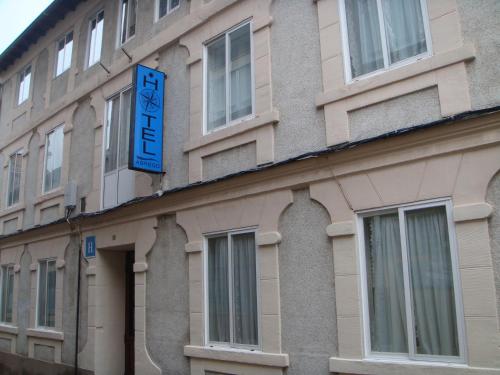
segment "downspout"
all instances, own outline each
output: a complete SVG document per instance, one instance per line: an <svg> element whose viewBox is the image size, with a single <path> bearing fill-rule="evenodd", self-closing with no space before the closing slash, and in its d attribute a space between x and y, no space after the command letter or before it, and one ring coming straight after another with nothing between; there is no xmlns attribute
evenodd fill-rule
<svg viewBox="0 0 500 375"><path fill-rule="evenodd" d="M77 281L77 288L76 295L77 299L76 304L76 317L75 340L74 363L74 374L78 375L78 360L79 338L80 307L81 277L82 249L82 236L81 231L79 226L77 224L76 228L78 232L78 240ZM70 226L71 233L75 229L69 218L72 212L72 208L67 208L66 215L66 220Z"/></svg>

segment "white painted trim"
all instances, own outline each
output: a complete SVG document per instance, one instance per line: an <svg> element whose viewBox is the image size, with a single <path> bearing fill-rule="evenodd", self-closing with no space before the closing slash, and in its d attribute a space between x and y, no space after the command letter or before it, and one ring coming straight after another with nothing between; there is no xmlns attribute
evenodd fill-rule
<svg viewBox="0 0 500 375"><path fill-rule="evenodd" d="M203 79L202 108L203 112L202 121L203 121L202 130L203 135L208 135L218 131L245 121L252 120L255 116L255 72L254 51L253 24L251 19L248 19L235 26L211 38L204 43L203 48L203 70L202 68ZM229 65L230 43L229 34L246 25L249 24L250 50L251 89L252 110L250 114L244 116L234 120L230 120L230 78ZM207 48L214 42L222 37L225 37L225 76L226 90L225 94L226 104L226 123L216 128L209 131L207 129L207 65L208 61Z"/></svg>
<svg viewBox="0 0 500 375"><path fill-rule="evenodd" d="M345 0L339 0L339 13L341 29L341 34L343 50L343 55L345 79L346 84L352 83L381 74L388 71L401 67L432 56L432 46L430 28L429 18L427 9L426 0L420 0L427 50L426 52L403 60L393 64L391 64L389 60L387 43L385 33L385 21L383 15L381 0L377 0L377 9L379 17L380 34L384 60L384 67L375 71L364 74L354 78L352 76L350 56L348 35L347 20L346 15Z"/></svg>
<svg viewBox="0 0 500 375"><path fill-rule="evenodd" d="M183 0L179 0L179 4L176 6L172 8L170 7L171 3L171 0L167 0L167 10L166 14L160 17L159 12L160 4L160 0L155 0L155 23L164 18L175 11L176 10L180 8L180 5Z"/></svg>
<svg viewBox="0 0 500 375"><path fill-rule="evenodd" d="M246 228L231 230L212 232L204 234L203 268L204 272L203 278L204 290L204 312L203 316L205 337L204 342L207 347L214 348L223 348L241 349L255 351L260 351L262 344L262 333L260 295L260 278L259 255L257 240L257 227ZM232 262L232 236L240 234L247 234L253 232L255 243L256 291L257 305L257 315L258 345L239 344L234 342L233 321L234 317L233 306L233 297ZM209 312L208 289L208 239L216 237L222 237L227 236L228 246L228 267L229 303L229 312L230 342L214 342L209 340Z"/></svg>
<svg viewBox="0 0 500 375"><path fill-rule="evenodd" d="M357 212L359 259L358 263L360 276L362 300L361 302L364 357L369 360L396 361L404 360L417 363L422 361L448 363L465 363L467 356L467 345L465 337L465 323L459 270L458 251L452 213L452 203L450 199L435 199L431 200L400 205L389 206L385 209L376 208ZM431 207L445 207L446 210L451 262L452 263L457 331L459 342L459 356L417 355L414 345L414 329L409 329L408 327L414 327L414 322L412 300L407 296L411 296L408 255L404 215L406 211L426 208ZM371 351L370 332L370 323L367 286L365 236L363 219L369 217L385 213L397 213L398 217L400 230L405 295L408 340L408 355L404 353L375 353Z"/></svg>
<svg viewBox="0 0 500 375"><path fill-rule="evenodd" d="M85 70L100 62L102 55L102 42L104 38L105 15L103 7L96 12L92 15L88 21L88 26L86 46L86 50L84 66L84 70ZM92 21L95 20L96 22L96 29L97 31L98 17L101 12L103 13L103 31L101 39L101 49L99 53L99 59L90 64L90 56L91 52L90 50L92 34Z"/></svg>
<svg viewBox="0 0 500 375"><path fill-rule="evenodd" d="M73 48L75 40L75 35L74 30L70 30L65 33L58 38L55 42L54 66L53 74L53 78L57 78L65 72L70 69L73 61ZM67 44L66 40L67 36L71 33L73 34L72 39L71 57L70 61L70 65L66 68L65 69L63 64L63 70L62 71L58 73L57 70L58 63L59 59L59 43L64 40L64 46L63 63L66 57L67 49Z"/></svg>

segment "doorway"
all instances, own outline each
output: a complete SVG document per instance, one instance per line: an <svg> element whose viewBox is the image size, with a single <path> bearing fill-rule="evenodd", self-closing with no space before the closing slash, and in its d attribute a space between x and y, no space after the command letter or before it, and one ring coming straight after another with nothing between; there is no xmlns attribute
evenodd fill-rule
<svg viewBox="0 0 500 375"><path fill-rule="evenodd" d="M135 362L134 358L135 342L135 318L134 314L135 304L135 280L133 269L135 254L133 250L119 248L121 249L108 249L99 251L99 269L97 285L99 291L97 297L99 309L103 320L96 327L96 358L96 375L104 374L109 375L133 375Z"/></svg>

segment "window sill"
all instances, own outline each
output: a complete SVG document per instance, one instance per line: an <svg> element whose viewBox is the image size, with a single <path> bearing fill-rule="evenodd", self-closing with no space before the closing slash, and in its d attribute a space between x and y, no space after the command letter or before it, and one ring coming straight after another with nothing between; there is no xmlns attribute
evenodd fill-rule
<svg viewBox="0 0 500 375"><path fill-rule="evenodd" d="M0 214L0 218L17 213L22 211L26 208L24 203L23 204L18 203L14 205L4 209Z"/></svg>
<svg viewBox="0 0 500 375"><path fill-rule="evenodd" d="M266 125L279 122L279 112L275 110L261 114L249 119L202 136L201 138L187 142L184 147L184 152L189 152L234 136L260 127Z"/></svg>
<svg viewBox="0 0 500 375"><path fill-rule="evenodd" d="M18 327L11 325L10 325L7 323L0 323L0 333L6 333L12 335L18 335Z"/></svg>
<svg viewBox="0 0 500 375"><path fill-rule="evenodd" d="M41 328L30 328L32 329L27 329L27 333L26 333L28 337L32 337L46 339L58 341L64 341L64 333L62 332L47 329Z"/></svg>
<svg viewBox="0 0 500 375"><path fill-rule="evenodd" d="M38 205L48 200L54 199L59 197L64 196L64 189L60 186L57 188L49 191L37 197L34 204Z"/></svg>
<svg viewBox="0 0 500 375"><path fill-rule="evenodd" d="M399 361L393 360L365 359L348 359L331 357L329 361L330 372L347 373L367 375L402 374L409 375L495 375L500 375L500 369L473 367L461 364L436 362L424 362L403 360Z"/></svg>
<svg viewBox="0 0 500 375"><path fill-rule="evenodd" d="M284 368L289 366L289 358L288 354L272 353L266 353L233 348L211 347L187 345L188 346L184 346L184 355L188 357L221 361L234 362L248 364L267 366Z"/></svg>
<svg viewBox="0 0 500 375"><path fill-rule="evenodd" d="M475 49L473 45L468 44L459 48L443 53L432 56L401 67L383 72L379 74L346 84L340 88L324 92L318 95L316 99L316 106L321 107L327 104L332 103L355 96L364 92L379 88L399 81L407 79L451 65L462 62L470 61L475 58Z"/></svg>

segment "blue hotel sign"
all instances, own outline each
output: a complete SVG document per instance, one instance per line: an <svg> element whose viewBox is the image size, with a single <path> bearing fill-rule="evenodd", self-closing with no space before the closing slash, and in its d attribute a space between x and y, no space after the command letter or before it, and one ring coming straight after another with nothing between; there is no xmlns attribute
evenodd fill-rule
<svg viewBox="0 0 500 375"><path fill-rule="evenodd" d="M94 236L87 236L85 240L85 252L84 254L86 258L95 257L96 255L96 237Z"/></svg>
<svg viewBox="0 0 500 375"><path fill-rule="evenodd" d="M133 85L134 91L132 102L132 108L130 130L129 165L129 169L153 173L163 173L163 167L162 163L163 139L164 97L164 83L166 78L164 73L138 64L134 71Z"/></svg>

